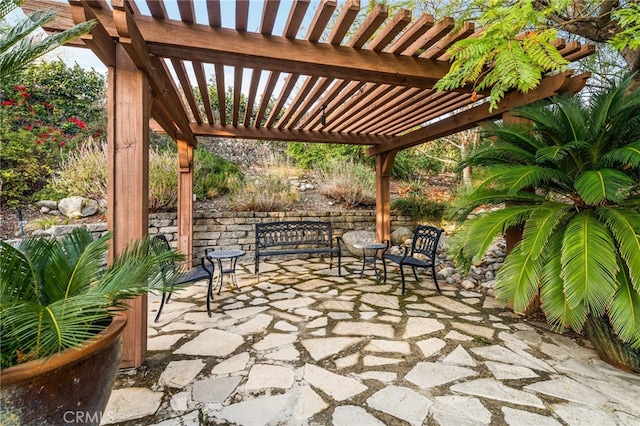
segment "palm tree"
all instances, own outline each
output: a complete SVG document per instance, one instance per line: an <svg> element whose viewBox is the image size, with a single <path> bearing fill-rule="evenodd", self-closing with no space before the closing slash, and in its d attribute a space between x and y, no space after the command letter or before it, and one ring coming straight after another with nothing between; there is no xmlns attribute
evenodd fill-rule
<svg viewBox="0 0 640 426"><path fill-rule="evenodd" d="M108 267L104 267L110 236L110 232L95 241L86 229L80 228L60 239L53 239L42 236L34 236L23 240L15 247L0 240L0 311L1 369L20 363L49 356L70 347L78 347L89 338L94 336L108 325L115 310L127 309L120 301L151 291L161 291L170 287L179 271L165 267L182 258L176 251L157 252L153 250L148 237L132 242Z"/></svg>
<svg viewBox="0 0 640 426"><path fill-rule="evenodd" d="M451 243L458 261L468 264L479 260L495 237L513 227L524 226L523 238L508 255L496 278L496 298L512 304L516 312L524 312L538 296L548 322L561 331L569 326L576 331L584 330L597 348L595 325L607 323L613 327L613 334L623 340L627 361L613 360L614 355L600 352L601 357L613 363L632 363L634 368L640 368L640 206L640 90L629 91L630 77L586 101L577 96L555 98L548 104L538 104L517 110L513 114L528 119L531 125L519 126L490 125L487 130L496 142L471 154L462 166L482 167L485 175L472 191L461 198L459 213L463 224ZM470 218L470 213L480 206L490 206L489 211Z"/></svg>
<svg viewBox="0 0 640 426"><path fill-rule="evenodd" d="M54 9L43 9L34 12L5 31L0 31L0 80L22 70L36 59L58 47L87 33L94 26L94 21L90 21L79 24L62 32L49 35L38 35L41 26L53 20L58 12ZM19 7L26 0L0 0L0 21L4 20L8 14Z"/></svg>

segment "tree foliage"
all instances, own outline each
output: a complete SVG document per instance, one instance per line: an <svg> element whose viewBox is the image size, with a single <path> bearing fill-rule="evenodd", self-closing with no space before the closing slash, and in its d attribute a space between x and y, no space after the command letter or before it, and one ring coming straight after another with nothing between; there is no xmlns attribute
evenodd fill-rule
<svg viewBox="0 0 640 426"><path fill-rule="evenodd" d="M438 89L445 90L468 86L478 90L489 90L491 106L495 107L508 90L517 89L525 93L535 87L545 73L565 70L569 65L558 53L552 42L558 37L567 35L586 41L601 44L606 43L617 48L626 65L626 71L630 74L640 69L640 7L638 2L589 1L575 2L567 0L496 0L489 2L475 0L471 2L452 1L448 12L458 12L461 19L474 21L483 29L478 37L465 39L454 43L448 52L451 56L451 71L436 84Z"/></svg>

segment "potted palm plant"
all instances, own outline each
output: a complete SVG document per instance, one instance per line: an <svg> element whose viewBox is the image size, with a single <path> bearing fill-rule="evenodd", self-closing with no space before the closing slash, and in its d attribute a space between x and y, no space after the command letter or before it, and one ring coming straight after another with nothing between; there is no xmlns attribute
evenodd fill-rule
<svg viewBox="0 0 640 426"><path fill-rule="evenodd" d="M482 179L472 190L461 198L458 212L462 225L451 242L451 248L458 261L468 265L480 259L493 239L514 227L523 226L523 237L508 255L496 278L495 297L511 304L516 312L523 312L539 297L542 309L548 322L561 331L569 327L580 332L584 330L603 360L626 369L640 370L640 90L629 91L630 77L614 84L587 101L578 96L553 98L550 103L534 105L514 111L514 115L528 119L529 125L490 125L487 129L494 142L472 153L463 164L483 169ZM486 212L471 216L471 212L483 205Z"/></svg>
<svg viewBox="0 0 640 426"><path fill-rule="evenodd" d="M151 291L164 289L175 281L173 272L165 266L183 258L176 251L153 251L149 237L132 242L109 266L105 266L110 234L95 240L85 228L79 228L59 239L37 236L24 239L16 247L0 240L0 312L1 368L0 424L61 424L78 422L97 425L109 397L119 364L121 349L121 333L126 323L123 300Z"/></svg>

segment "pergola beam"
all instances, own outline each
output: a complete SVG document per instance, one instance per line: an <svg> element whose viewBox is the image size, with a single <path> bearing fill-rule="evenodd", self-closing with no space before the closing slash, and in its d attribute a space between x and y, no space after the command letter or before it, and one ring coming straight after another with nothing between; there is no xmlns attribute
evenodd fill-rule
<svg viewBox="0 0 640 426"><path fill-rule="evenodd" d="M166 109L171 112L171 116L176 125L182 133L184 138L192 145L197 145L195 138L189 127L189 121L184 106L181 101L181 97L168 73L165 65L149 54L144 38L140 32L132 15L126 4L123 0L113 0L113 21L103 19L104 12L93 9L101 24L111 32L115 29L120 43L125 49L135 64L146 73L154 93Z"/></svg>
<svg viewBox="0 0 640 426"><path fill-rule="evenodd" d="M448 72L450 66L447 62L389 53L297 39L289 40L282 37L265 35L247 32L243 33L224 28L216 28L199 24L188 24L177 21L161 21L145 16L131 16L141 39L145 41L149 53L162 57L204 62L219 63L230 66L236 66L339 79L356 80L424 88L430 88ZM97 16L113 37L120 36L112 23L112 15L109 11L95 10Z"/></svg>
<svg viewBox="0 0 640 426"><path fill-rule="evenodd" d="M382 136L376 136L331 132L323 132L303 130L293 130L262 127L244 127L218 124L214 125L191 123L191 131L198 136L205 136L227 138L256 139L265 140L291 141L306 142L362 145L378 145L383 142L390 142L393 138Z"/></svg>
<svg viewBox="0 0 640 426"><path fill-rule="evenodd" d="M576 93L584 87L586 80L590 77L590 73L584 73L574 76L572 70L567 72L544 78L539 86L527 93L515 92L508 93L495 109L491 110L489 101L454 114L435 123L398 137L389 142L367 149L366 153L370 156L392 151L396 151L408 148L456 133L476 126L481 122L498 117L514 108L562 93Z"/></svg>

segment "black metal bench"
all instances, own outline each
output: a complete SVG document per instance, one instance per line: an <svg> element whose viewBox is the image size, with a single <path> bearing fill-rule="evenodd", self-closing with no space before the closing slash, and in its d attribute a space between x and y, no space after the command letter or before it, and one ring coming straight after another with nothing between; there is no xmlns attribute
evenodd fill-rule
<svg viewBox="0 0 640 426"><path fill-rule="evenodd" d="M333 267L333 255L338 254L338 274L341 275L341 258L340 237L332 235L332 226L330 222L308 221L279 221L279 222L256 223L255 243L255 274L259 274L260 257L302 254L315 255L330 254L330 267Z"/></svg>
<svg viewBox="0 0 640 426"><path fill-rule="evenodd" d="M383 254L384 278L385 284L387 279L387 274L386 261L388 260L399 265L402 279L402 295L405 295L405 281L404 266L411 266L415 278L418 282L416 268L430 268L438 293L440 290L436 276L435 267L436 253L439 240L443 230L435 227L423 225L416 228L412 242L411 247L404 247L404 252L401 256L388 253ZM389 248L388 240L387 244Z"/></svg>
<svg viewBox="0 0 640 426"><path fill-rule="evenodd" d="M174 273L178 273L178 279L175 285L182 285L199 281L204 280L208 281L206 306L209 317L211 317L210 302L212 295L212 282L214 270L214 264L205 256L200 258L200 263L196 266L193 265L193 261L187 261L179 263L169 263L164 266L163 271L163 279L169 272ZM158 234L153 237L152 242L154 250L158 253L170 250L169 242L163 234ZM170 291L163 291L162 296L161 303L156 316L154 322L158 322L164 306L169 300L173 291L173 285ZM191 269L181 271L184 266L193 266Z"/></svg>

